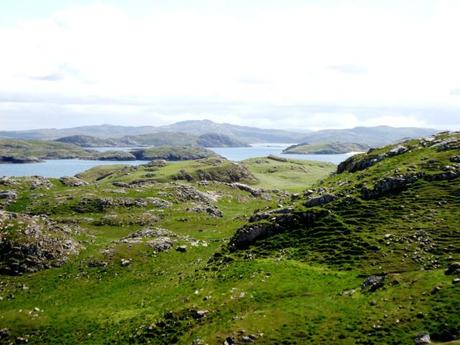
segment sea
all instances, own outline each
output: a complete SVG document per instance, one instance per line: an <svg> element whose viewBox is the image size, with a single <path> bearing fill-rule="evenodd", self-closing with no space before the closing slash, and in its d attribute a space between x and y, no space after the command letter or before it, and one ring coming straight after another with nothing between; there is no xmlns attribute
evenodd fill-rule
<svg viewBox="0 0 460 345"><path fill-rule="evenodd" d="M62 160L47 160L42 162L36 163L17 164L13 163L4 163L0 164L0 176L36 176L53 177L72 176L93 167L103 165L136 165L145 164L146 161L135 160L133 161L102 161L92 160L64 159ZM269 144L255 144L249 147L225 148L209 148L209 149L226 158L233 161L241 161L246 159L271 155L291 159L295 159L321 161L337 164L341 162L356 153L351 152L346 154L321 155L317 154L312 155L294 154L282 154L283 149L293 144L285 143L271 143ZM99 151L120 150L131 150L135 148L131 147L121 148L117 147L92 148Z"/></svg>

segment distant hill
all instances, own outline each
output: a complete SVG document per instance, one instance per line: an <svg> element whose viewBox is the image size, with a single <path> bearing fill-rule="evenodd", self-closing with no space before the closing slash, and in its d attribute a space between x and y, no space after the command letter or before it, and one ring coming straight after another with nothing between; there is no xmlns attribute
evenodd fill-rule
<svg viewBox="0 0 460 345"><path fill-rule="evenodd" d="M247 143L328 143L334 142L366 144L372 146L386 145L403 139L433 135L437 130L421 128L395 128L386 126L370 127L358 127L350 129L331 129L305 133L274 129L266 129L213 122L209 120L198 120L196 121L184 121L165 126L154 127L150 126L135 127L106 125L77 127L64 129L41 129L21 131L0 131L0 138L5 138L27 140L54 140L65 137L90 136L102 139L121 139L121 143L116 145L157 145L156 142L161 142L162 145L188 145L195 141L198 136L207 135L210 140L209 134L229 137L228 141ZM214 142L218 137L214 137Z"/></svg>
<svg viewBox="0 0 460 345"><path fill-rule="evenodd" d="M183 132L198 135L209 133L223 134L241 141L250 143L279 142L277 143L289 142L287 143L298 142L306 133L295 132L283 130L271 129L264 129L253 127L241 126L223 123L218 123L208 120L194 120L192 121L184 121L175 123L171 125L159 127L160 130L166 130Z"/></svg>
<svg viewBox="0 0 460 345"><path fill-rule="evenodd" d="M438 131L434 129L421 128L405 127L399 128L387 126L378 126L374 127L357 127L350 129L331 129L312 132L305 135L301 140L302 143L330 143L335 142L364 144L375 147L389 144L406 139L428 136L435 134Z"/></svg>
<svg viewBox="0 0 460 345"><path fill-rule="evenodd" d="M54 140L62 137L80 135L94 136L100 138L108 138L121 137L131 135L141 135L156 132L156 127L148 126L135 127L129 126L119 126L104 124L105 125L87 126L59 129L52 128L48 129L38 129L19 131L0 131L0 138L24 139L47 140Z"/></svg>
<svg viewBox="0 0 460 345"><path fill-rule="evenodd" d="M198 146L209 147L242 147L249 146L248 144L238 140L226 135L213 133L208 133L199 136L197 142Z"/></svg>
<svg viewBox="0 0 460 345"><path fill-rule="evenodd" d="M288 154L340 154L352 152L362 152L366 151L370 148L368 144L346 143L333 142L331 143L322 143L308 144L308 143L293 145L283 150L283 153Z"/></svg>
<svg viewBox="0 0 460 345"><path fill-rule="evenodd" d="M150 146L190 146L213 147L244 147L249 145L246 143L222 134L208 133L198 136L190 134L177 132L159 132L132 136L126 136L119 138L101 138L84 135L76 135L59 138L54 141L77 145L81 147L95 147Z"/></svg>
<svg viewBox="0 0 460 345"><path fill-rule="evenodd" d="M64 143L73 144L82 147L106 147L117 146L117 141L112 139L105 139L92 136L84 135L75 135L71 136L68 136L56 139L55 141Z"/></svg>
<svg viewBox="0 0 460 345"><path fill-rule="evenodd" d="M210 134L226 135L236 141L247 143L276 142L298 142L306 133L298 133L289 131L240 126L229 124L221 124L206 120L199 120L197 121L188 121L178 122L171 125L157 127L149 126L136 127L105 125L76 127L63 129L42 129L19 131L0 131L0 138L46 140L53 140L70 136L92 136L103 139L110 139L154 134L155 133L183 133L195 136Z"/></svg>

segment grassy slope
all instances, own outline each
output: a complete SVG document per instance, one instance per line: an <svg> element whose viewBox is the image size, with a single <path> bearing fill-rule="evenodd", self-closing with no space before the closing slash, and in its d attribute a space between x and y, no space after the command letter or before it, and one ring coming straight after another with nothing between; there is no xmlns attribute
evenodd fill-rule
<svg viewBox="0 0 460 345"><path fill-rule="evenodd" d="M420 331L435 332L444 323L455 326L458 303L458 287L451 284L452 277L444 275L442 269L414 270L410 267L403 272L390 276L389 281L399 281L371 294L358 291L367 265L351 264L347 269L322 261L323 257L312 260L298 252L294 242L273 241L271 249L260 243L254 250L242 252L229 260L226 265L210 265L207 260L224 246L236 230L246 223L246 219L255 209L272 208L289 200L275 194L272 201L254 198L247 193L221 184L193 185L203 191L214 191L222 195L216 205L225 213L222 219L185 211L191 202L180 202L174 198L174 184L166 183L182 168L193 172L198 162L177 162L162 168L108 168L94 169L81 176L90 181L100 180L94 185L76 188L65 187L53 179L54 188L31 190L25 179L19 186L0 188L17 190L20 196L17 202L9 206L10 210L32 213L47 213L54 219L63 221L70 219L79 223L84 230L80 236L86 248L79 256L62 267L17 277L1 276L0 327L8 327L14 335L28 335L30 344L131 344L138 343L161 344L221 344L227 336L239 337L239 333L258 335L256 344L412 344L414 335ZM112 242L140 228L140 225L127 225L130 221L139 219L147 211L161 218L156 225L207 242L208 246L190 247L186 254L173 251L157 254L143 244L129 246ZM104 215L100 213L74 213L70 207L87 194L102 196L144 197L157 196L173 202L173 207L162 210L151 207L135 209L114 208L106 212L116 214L122 220L119 226L95 225ZM331 166L324 166L322 175L317 165L311 166L308 174L294 163L264 162L258 163L251 160L243 163L258 178L260 187L281 186L297 191L302 183L306 186L329 174ZM126 189L126 194L119 194L119 188L111 186L113 181L127 182L146 177L146 173L158 182L143 188ZM339 185L342 178L352 184L358 176L346 173L342 176L330 177L323 182L330 188L346 188ZM185 315L190 309L209 310L205 319L196 320ZM95 259L107 260L110 264L105 268L89 268L87 262ZM440 208L438 216L452 221L455 209ZM391 214L391 205L384 209L381 202L372 211ZM378 238L385 230L385 222L380 222L377 232L369 235ZM118 261L122 258L132 258L131 266L121 267ZM107 257L100 253L106 247L113 248L113 257ZM374 172L370 170L362 173L370 181ZM429 293L434 286L442 286L438 294ZM370 217L369 213L355 218L361 221ZM443 194L443 189L430 188L431 192ZM430 224L415 214L416 222ZM162 319L164 324L146 328ZM386 224L395 227L394 216ZM403 164L403 156L392 158ZM343 294L352 289L358 289L354 294ZM436 229L443 228L447 224L437 224ZM33 313L35 306L44 311ZM427 202L428 194L420 201ZM407 199L407 208L413 204Z"/></svg>
<svg viewBox="0 0 460 345"><path fill-rule="evenodd" d="M299 191L303 190L328 174L332 173L335 169L335 165L330 163L298 160L290 160L283 162L267 158L254 158L243 161L242 164L249 169L258 180L255 185L261 188L271 189L276 188L292 191Z"/></svg>
<svg viewBox="0 0 460 345"><path fill-rule="evenodd" d="M352 152L360 152L367 151L370 147L364 144L350 143L345 143L332 142L328 143L324 143L302 144L294 145L287 148L282 153L297 154L340 154Z"/></svg>

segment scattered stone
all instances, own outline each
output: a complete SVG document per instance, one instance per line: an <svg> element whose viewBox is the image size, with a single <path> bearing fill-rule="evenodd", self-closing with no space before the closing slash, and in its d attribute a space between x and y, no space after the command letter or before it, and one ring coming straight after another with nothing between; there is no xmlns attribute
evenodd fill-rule
<svg viewBox="0 0 460 345"><path fill-rule="evenodd" d="M324 194L317 197L314 197L309 199L305 202L305 206L309 207L320 206L324 205L333 201L337 198L335 195L331 194Z"/></svg>
<svg viewBox="0 0 460 345"><path fill-rule="evenodd" d="M398 145L386 153L386 156L389 157L390 157L402 154L408 151L409 149L406 147L402 145Z"/></svg>
<svg viewBox="0 0 460 345"><path fill-rule="evenodd" d="M27 272L34 272L55 266L60 266L64 264L70 256L78 253L80 249L80 245L70 236L78 232L78 228L65 225L58 224L50 220L45 216L32 216L24 214L0 211L0 229L14 228L14 231L0 231L0 273L15 275Z"/></svg>
<svg viewBox="0 0 460 345"><path fill-rule="evenodd" d="M269 219L275 216L283 214L287 214L291 213L294 209L293 207L289 207L285 208L280 208L267 211L261 212L256 213L250 217L249 221L252 222L257 222L261 220L268 219Z"/></svg>
<svg viewBox="0 0 460 345"><path fill-rule="evenodd" d="M41 176L32 176L31 178L30 176L31 188L34 189L38 189L40 188L49 189L53 187L52 183L46 178Z"/></svg>
<svg viewBox="0 0 460 345"><path fill-rule="evenodd" d="M5 339L6 339L10 336L10 332L8 328L4 328L0 329L0 340Z"/></svg>
<svg viewBox="0 0 460 345"><path fill-rule="evenodd" d="M126 267L130 265L131 264L131 260L122 258L120 261L120 264L122 267Z"/></svg>
<svg viewBox="0 0 460 345"><path fill-rule="evenodd" d="M171 202L168 201L160 198L154 197L149 197L145 199L149 202L148 203L157 208L163 209L167 208L171 206Z"/></svg>
<svg viewBox="0 0 460 345"><path fill-rule="evenodd" d="M448 267L445 272L446 275L460 275L460 262L453 262L449 264Z"/></svg>
<svg viewBox="0 0 460 345"><path fill-rule="evenodd" d="M79 187L88 185L89 183L83 180L76 177L72 177L66 176L60 178L61 184L62 182L65 186L74 187Z"/></svg>
<svg viewBox="0 0 460 345"><path fill-rule="evenodd" d="M374 165L385 158L385 155L373 155L369 156L369 154L359 155L353 156L347 159L338 165L337 172L339 174L345 172L354 172L366 169Z"/></svg>
<svg viewBox="0 0 460 345"><path fill-rule="evenodd" d="M250 193L251 195L255 197L259 197L266 200L270 200L271 198L268 192L267 192L262 189L257 189L242 183L235 182L230 184L231 187Z"/></svg>
<svg viewBox="0 0 460 345"><path fill-rule="evenodd" d="M215 200L213 196L207 193L202 192L198 190L191 186L184 185L180 185L176 187L175 193L177 198L182 201L198 201L203 203L210 204L214 202Z"/></svg>
<svg viewBox="0 0 460 345"><path fill-rule="evenodd" d="M17 193L13 191L0 191L0 199L3 199L7 201L5 202L11 202L17 199Z"/></svg>
<svg viewBox="0 0 460 345"><path fill-rule="evenodd" d="M416 345L426 345L431 343L430 335L427 333L420 333L416 335L414 339Z"/></svg>
<svg viewBox="0 0 460 345"><path fill-rule="evenodd" d="M209 313L209 311L207 310L192 310L191 313L193 318L198 319L200 319L206 317Z"/></svg>
<svg viewBox="0 0 460 345"><path fill-rule="evenodd" d="M179 252L183 253L187 251L187 246L183 245L181 245L177 247L176 250L178 252Z"/></svg>
<svg viewBox="0 0 460 345"><path fill-rule="evenodd" d="M410 175L402 175L390 177L387 177L375 183L372 189L368 189L367 187L363 187L362 191L362 195L364 199L373 199L388 194L403 190L415 182L416 182L419 176L416 174L412 174Z"/></svg>
<svg viewBox="0 0 460 345"><path fill-rule="evenodd" d="M172 248L173 244L173 241L168 237L159 237L159 238L149 241L148 240L148 245L152 247L156 252L161 252L166 251Z"/></svg>
<svg viewBox="0 0 460 345"><path fill-rule="evenodd" d="M235 345L237 344L234 338L232 337L227 337L223 343L223 345Z"/></svg>
<svg viewBox="0 0 460 345"><path fill-rule="evenodd" d="M185 209L189 212L205 213L213 217L223 217L223 213L216 206L210 205L200 204L190 208Z"/></svg>
<svg viewBox="0 0 460 345"><path fill-rule="evenodd" d="M384 276L379 276L373 275L365 279L361 286L361 290L365 292L373 292L380 288L384 286L384 282L385 278Z"/></svg>
<svg viewBox="0 0 460 345"><path fill-rule="evenodd" d="M439 286L435 286L431 291L431 293L432 295L438 293L440 290L441 292L441 287Z"/></svg>
<svg viewBox="0 0 460 345"><path fill-rule="evenodd" d="M111 183L113 184L112 185L116 187L125 188L130 188L130 185L129 184L124 182L115 181Z"/></svg>
<svg viewBox="0 0 460 345"><path fill-rule="evenodd" d="M19 336L21 337L17 337L16 340L16 344L24 344L28 343L28 339L27 337Z"/></svg>

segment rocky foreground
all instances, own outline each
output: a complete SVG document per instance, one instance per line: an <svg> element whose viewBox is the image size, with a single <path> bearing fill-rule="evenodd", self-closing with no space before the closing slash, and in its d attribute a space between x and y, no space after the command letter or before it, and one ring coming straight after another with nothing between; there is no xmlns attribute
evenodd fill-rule
<svg viewBox="0 0 460 345"><path fill-rule="evenodd" d="M138 167L108 166L94 168L73 177L52 179L38 178L0 178L0 344L291 344L403 344L456 343L460 330L460 158L460 133L446 133L431 137L411 140L372 150L350 158L335 168L328 164L277 159L273 157L253 159L237 164L215 157L173 163L157 160Z"/></svg>

